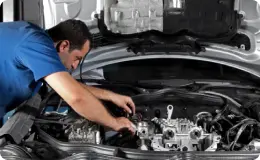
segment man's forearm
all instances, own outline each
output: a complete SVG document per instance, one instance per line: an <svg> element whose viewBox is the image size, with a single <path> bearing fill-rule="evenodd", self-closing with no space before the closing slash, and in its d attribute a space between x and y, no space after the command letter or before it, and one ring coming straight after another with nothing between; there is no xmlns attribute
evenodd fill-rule
<svg viewBox="0 0 260 160"><path fill-rule="evenodd" d="M116 128L117 124L115 118L111 116L104 106L101 104L99 100L98 100L90 93L85 92L83 97L85 98L78 101L75 101L73 105L72 103L73 108L82 116L92 121L100 124L111 128L115 130L118 128ZM81 107L84 106L86 107Z"/></svg>
<svg viewBox="0 0 260 160"><path fill-rule="evenodd" d="M102 89L95 87L85 85L81 83L80 83L83 87L93 94L93 95L99 99L110 101L111 100L111 96L113 93L113 92L103 89Z"/></svg>

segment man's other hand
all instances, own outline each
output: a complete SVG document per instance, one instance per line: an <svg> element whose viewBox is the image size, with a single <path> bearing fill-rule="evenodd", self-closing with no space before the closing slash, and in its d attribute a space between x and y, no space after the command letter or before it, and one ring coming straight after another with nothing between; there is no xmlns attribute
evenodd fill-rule
<svg viewBox="0 0 260 160"><path fill-rule="evenodd" d="M131 97L126 96L114 93L112 93L111 95L110 93L110 98L111 102L112 102L118 106L118 107L122 108L126 111L131 114L133 113L134 115L135 111L135 105ZM130 108L131 106L131 110Z"/></svg>
<svg viewBox="0 0 260 160"><path fill-rule="evenodd" d="M118 117L120 118L116 118L117 125L115 129L114 127L114 130L119 132L124 130L126 129L132 133L134 136L136 129L133 123L128 119L124 117Z"/></svg>

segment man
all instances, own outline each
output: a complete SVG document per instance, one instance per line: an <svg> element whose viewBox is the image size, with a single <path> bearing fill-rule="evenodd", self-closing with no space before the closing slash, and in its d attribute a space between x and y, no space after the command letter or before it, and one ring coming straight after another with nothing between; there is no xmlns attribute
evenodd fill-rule
<svg viewBox="0 0 260 160"><path fill-rule="evenodd" d="M110 115L102 104L98 99L111 101L128 112L135 112L135 106L131 98L108 91L88 86L81 84L71 77L67 70L76 69L82 59L90 49L91 41L91 35L87 27L82 21L76 20L67 20L60 23L49 30L45 31L39 27L27 22L18 22L0 23L0 73L1 77L0 84L0 117L3 117L6 108L12 106L16 106L33 96L33 93L38 91L39 86L44 80L80 115L91 121L95 122L108 127L116 131L124 129L134 132L133 124L127 119L123 117L115 118Z"/></svg>

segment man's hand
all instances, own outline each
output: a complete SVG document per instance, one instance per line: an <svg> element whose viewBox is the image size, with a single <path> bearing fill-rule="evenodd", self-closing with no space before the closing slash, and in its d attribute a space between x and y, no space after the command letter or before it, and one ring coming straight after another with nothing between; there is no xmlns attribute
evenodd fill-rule
<svg viewBox="0 0 260 160"><path fill-rule="evenodd" d="M119 132L124 130L125 129L129 130L134 136L136 130L133 123L131 121L124 117L118 117L120 118L116 118L116 122L117 122L116 128L113 128L114 130Z"/></svg>
<svg viewBox="0 0 260 160"><path fill-rule="evenodd" d="M126 96L114 93L111 93L110 96L110 101L117 105L118 107L122 108L126 111L131 114L133 111L133 115L135 112L135 105L131 98L131 97ZM130 108L131 106L131 110Z"/></svg>

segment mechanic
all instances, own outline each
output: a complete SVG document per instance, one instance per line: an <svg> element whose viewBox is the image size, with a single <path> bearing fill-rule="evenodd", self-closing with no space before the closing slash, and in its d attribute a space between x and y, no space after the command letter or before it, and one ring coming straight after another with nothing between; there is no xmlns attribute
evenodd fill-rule
<svg viewBox="0 0 260 160"><path fill-rule="evenodd" d="M82 84L75 80L69 73L70 70L76 69L84 56L89 52L92 40L90 32L86 24L79 20L70 19L60 23L52 28L45 30L31 23L23 21L9 22L0 23L0 72L1 76L0 87L0 117L4 116L7 107L13 106L17 106L30 98L37 92L44 81L52 88L80 115L91 121L110 128L116 131L127 129L133 133L134 131L134 125L126 118L122 117L116 118L110 115L99 99L110 101L130 113L135 112L135 105L130 97L122 95L106 90L96 88Z"/></svg>

